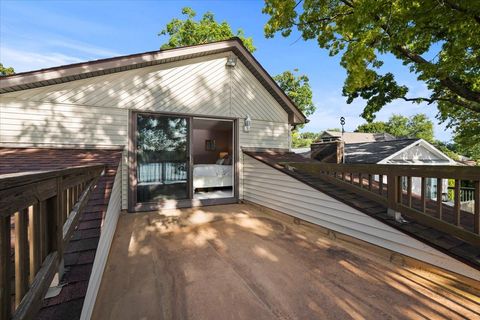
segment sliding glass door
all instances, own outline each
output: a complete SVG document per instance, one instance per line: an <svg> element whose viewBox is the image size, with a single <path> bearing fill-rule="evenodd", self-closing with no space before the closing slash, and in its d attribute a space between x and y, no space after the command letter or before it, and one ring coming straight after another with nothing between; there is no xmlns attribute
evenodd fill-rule
<svg viewBox="0 0 480 320"><path fill-rule="evenodd" d="M139 211L186 207L212 204L233 203L238 198L237 143L236 119L207 118L200 118L187 115L168 115L164 114L132 112L130 125L132 142L129 146L129 211Z"/></svg>
<svg viewBox="0 0 480 320"><path fill-rule="evenodd" d="M136 203L157 203L167 200L180 200L189 198L189 119L185 117L169 116L150 114L136 114Z"/></svg>

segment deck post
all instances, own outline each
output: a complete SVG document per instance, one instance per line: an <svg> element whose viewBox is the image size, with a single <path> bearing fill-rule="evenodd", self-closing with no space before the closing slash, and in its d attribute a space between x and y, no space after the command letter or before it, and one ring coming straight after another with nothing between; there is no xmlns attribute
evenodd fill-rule
<svg viewBox="0 0 480 320"><path fill-rule="evenodd" d="M401 213L398 211L399 193L400 188L399 185L400 177L398 176L388 174L387 177L387 194L388 204L387 215L393 218L397 221L401 221L402 219Z"/></svg>

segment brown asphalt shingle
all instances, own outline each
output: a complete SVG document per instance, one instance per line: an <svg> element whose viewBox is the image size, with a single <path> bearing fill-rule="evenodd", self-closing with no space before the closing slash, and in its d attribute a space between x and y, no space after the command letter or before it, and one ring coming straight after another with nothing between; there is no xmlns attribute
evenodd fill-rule
<svg viewBox="0 0 480 320"><path fill-rule="evenodd" d="M101 227L110 197L113 184L121 158L122 150L60 149L34 148L0 148L0 174L31 171L52 170L84 165L101 164L106 166L105 175L99 179L83 213L80 217L78 226L65 250L64 258L65 274L61 280L62 290L58 296L44 300L44 304L36 319L79 319L85 296L101 231Z"/></svg>

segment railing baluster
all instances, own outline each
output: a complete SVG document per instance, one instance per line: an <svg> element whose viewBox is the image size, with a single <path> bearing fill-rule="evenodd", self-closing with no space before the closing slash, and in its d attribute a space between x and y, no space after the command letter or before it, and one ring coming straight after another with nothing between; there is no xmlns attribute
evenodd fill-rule
<svg viewBox="0 0 480 320"><path fill-rule="evenodd" d="M40 232L40 207L38 203L34 204L34 205L29 207L29 239L30 271L29 280L30 284L32 283L36 274L40 267L41 263Z"/></svg>
<svg viewBox="0 0 480 320"><path fill-rule="evenodd" d="M382 195L383 195L383 175L379 175L379 194Z"/></svg>
<svg viewBox="0 0 480 320"><path fill-rule="evenodd" d="M455 181L454 194L454 224L458 226L460 226L461 222L460 221L460 207L461 209L460 202L461 202L460 195L460 180L456 179Z"/></svg>
<svg viewBox="0 0 480 320"><path fill-rule="evenodd" d="M407 197L408 207L412 208L412 178L413 177L409 176L407 178Z"/></svg>
<svg viewBox="0 0 480 320"><path fill-rule="evenodd" d="M436 198L437 206L437 217L440 219L442 219L442 214L443 204L442 200L443 186L443 181L441 178L437 178L437 200Z"/></svg>
<svg viewBox="0 0 480 320"><path fill-rule="evenodd" d="M92 166L83 168L72 168L68 169L7 177L0 177L0 185L2 212L0 219L0 320L15 319L33 319L42 304L42 300L56 272L61 276L63 269L63 251L78 223L78 218L87 203L90 191L82 198L82 202L78 204L87 181L89 186L95 183L103 170L103 166ZM66 225L67 207L70 211L76 204L75 218ZM68 186L68 191L63 187L64 183ZM64 240L64 227L67 235ZM56 185L56 190L51 189ZM5 211L8 216L3 216ZM17 212L21 208L26 208Z"/></svg>
<svg viewBox="0 0 480 320"><path fill-rule="evenodd" d="M370 174L368 174L368 190L371 191L372 189L372 175Z"/></svg>
<svg viewBox="0 0 480 320"><path fill-rule="evenodd" d="M20 303L24 296L28 288L28 251L27 224L27 220L28 208L15 213L15 306L17 307Z"/></svg>
<svg viewBox="0 0 480 320"><path fill-rule="evenodd" d="M474 232L478 234L480 234L480 181L475 181L474 196Z"/></svg>
<svg viewBox="0 0 480 320"><path fill-rule="evenodd" d="M403 194L403 190L402 177L400 176L398 176L396 180L397 188L397 197L398 203L402 203Z"/></svg>
<svg viewBox="0 0 480 320"><path fill-rule="evenodd" d="M388 208L397 211L397 208L399 200L398 198L399 190L398 191L399 183L398 184L399 176L389 175L387 177L387 190Z"/></svg>
<svg viewBox="0 0 480 320"><path fill-rule="evenodd" d="M353 173L351 172L349 173L350 183L353 184Z"/></svg>
<svg viewBox="0 0 480 320"><path fill-rule="evenodd" d="M73 188L74 189L72 186L70 189L69 187L70 197L70 210L68 211L72 211L73 208L75 203Z"/></svg>
<svg viewBox="0 0 480 320"><path fill-rule="evenodd" d="M69 214L68 205L68 200L67 191L65 188L62 192L63 204L63 214L66 221L66 217L67 219Z"/></svg>
<svg viewBox="0 0 480 320"><path fill-rule="evenodd" d="M426 211L426 179L427 178L423 177L421 179L421 211L424 212Z"/></svg>
<svg viewBox="0 0 480 320"><path fill-rule="evenodd" d="M70 189L66 188L65 191L65 195L66 201L65 199L66 207L66 216L68 217L69 214L72 208L71 207L71 199L70 201L71 196Z"/></svg>
<svg viewBox="0 0 480 320"><path fill-rule="evenodd" d="M48 246L47 241L47 221L46 202L42 200L39 204L39 209L40 241L40 258L41 264L47 255Z"/></svg>
<svg viewBox="0 0 480 320"><path fill-rule="evenodd" d="M11 245L10 220L10 216L5 217L0 217L0 307L0 320L6 320L10 319L11 307Z"/></svg>

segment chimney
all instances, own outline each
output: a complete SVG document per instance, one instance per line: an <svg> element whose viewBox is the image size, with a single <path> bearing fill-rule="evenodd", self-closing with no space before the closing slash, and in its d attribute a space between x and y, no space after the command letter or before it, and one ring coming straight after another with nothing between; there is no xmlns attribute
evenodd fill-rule
<svg viewBox="0 0 480 320"><path fill-rule="evenodd" d="M338 164L343 162L344 150L344 141L331 141L329 142L319 142L311 144L311 157L312 159L327 163L336 163Z"/></svg>

